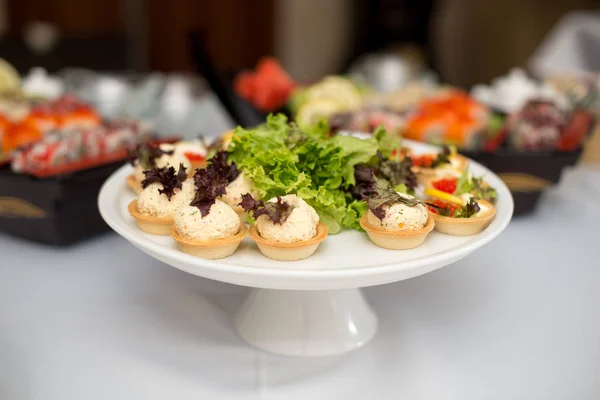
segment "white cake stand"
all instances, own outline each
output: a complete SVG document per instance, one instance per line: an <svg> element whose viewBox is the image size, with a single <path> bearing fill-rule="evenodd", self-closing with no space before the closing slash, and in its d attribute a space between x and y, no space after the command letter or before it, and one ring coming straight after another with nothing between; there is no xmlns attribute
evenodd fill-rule
<svg viewBox="0 0 600 400"><path fill-rule="evenodd" d="M472 161L470 167L474 174L483 176L498 192L497 214L495 219L483 233L469 237L458 237L432 232L423 245L413 250L393 251L379 248L372 244L364 233L348 231L328 237L313 256L306 260L291 262L274 261L263 257L253 242L246 239L235 254L223 260L204 260L181 252L170 237L149 235L140 231L127 211L127 205L135 197L126 186L125 179L133 171L131 166L124 166L110 177L104 185L99 196L99 209L106 222L118 233L147 254L174 267L192 274L215 280L254 288L235 317L235 326L240 336L258 348L277 354L297 356L321 356L343 353L362 346L374 336L377 330L377 318L365 300L359 288L383 284L419 276L459 260L487 243L501 233L510 221L513 210L513 201L508 189L494 173ZM416 153L437 150L422 144L406 141Z"/></svg>

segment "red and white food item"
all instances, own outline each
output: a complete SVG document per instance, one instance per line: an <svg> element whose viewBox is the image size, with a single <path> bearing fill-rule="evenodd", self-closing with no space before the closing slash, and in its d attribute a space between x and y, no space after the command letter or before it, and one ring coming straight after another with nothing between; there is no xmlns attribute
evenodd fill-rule
<svg viewBox="0 0 600 400"><path fill-rule="evenodd" d="M174 143L174 153L183 155L193 164L205 161L207 156L207 148L202 140L192 140L188 141L181 141Z"/></svg>
<svg viewBox="0 0 600 400"><path fill-rule="evenodd" d="M73 130L86 129L101 126L102 120L98 113L91 107L72 96L65 96L50 102L43 101L32 105L26 114L22 115L20 119L8 118L8 116L0 115L0 159L10 159L13 151L25 146L43 139L47 135L57 132L69 132Z"/></svg>
<svg viewBox="0 0 600 400"><path fill-rule="evenodd" d="M99 165L108 161L125 157L128 149L147 139L149 133L148 129L139 122L121 120L101 126L87 128L71 129L67 132L56 132L48 133L43 139L20 150L16 151L12 158L11 167L17 173L30 173L34 175L50 175L54 172L67 170L71 167L78 170L84 165L89 167Z"/></svg>
<svg viewBox="0 0 600 400"><path fill-rule="evenodd" d="M510 115L507 121L507 128L511 145L518 150L535 151L554 150L558 142L564 128L568 125L569 119L568 114L557 107L557 105L551 101L545 100L530 100L521 110Z"/></svg>
<svg viewBox="0 0 600 400"><path fill-rule="evenodd" d="M334 114L329 121L332 131L339 131L343 130L357 132L372 132L380 126L384 126L387 131L394 134L401 133L404 128L405 118L403 114L384 108L368 107L357 111Z"/></svg>

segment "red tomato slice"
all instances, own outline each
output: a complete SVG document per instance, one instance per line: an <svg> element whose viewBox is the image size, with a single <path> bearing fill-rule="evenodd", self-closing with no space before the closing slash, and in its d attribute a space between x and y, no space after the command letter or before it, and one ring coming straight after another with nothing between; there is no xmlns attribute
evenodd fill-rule
<svg viewBox="0 0 600 400"><path fill-rule="evenodd" d="M458 178L444 178L446 179L442 179L432 182L432 186L436 189L442 191L446 193L452 194L456 191Z"/></svg>
<svg viewBox="0 0 600 400"><path fill-rule="evenodd" d="M194 162L203 161L206 159L205 155L197 153L189 152L184 152L184 155L189 161Z"/></svg>

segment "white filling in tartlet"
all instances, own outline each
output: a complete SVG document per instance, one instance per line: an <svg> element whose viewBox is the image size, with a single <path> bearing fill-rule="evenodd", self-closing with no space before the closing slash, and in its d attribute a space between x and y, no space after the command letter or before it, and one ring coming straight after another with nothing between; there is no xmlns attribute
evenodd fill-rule
<svg viewBox="0 0 600 400"><path fill-rule="evenodd" d="M182 183L182 189L175 188L174 193L170 200L166 194L159 193L159 189L164 189L161 183L153 183L147 186L140 194L137 201L138 212L145 215L160 217L172 216L179 207L189 203L193 200L195 193L195 188L193 180L189 179Z"/></svg>
<svg viewBox="0 0 600 400"><path fill-rule="evenodd" d="M164 143L159 145L159 148L164 151L174 151L174 153L170 155L168 154L164 154L155 160L156 168L171 167L171 166L178 170L181 163L185 168L190 173L191 163L187 157L182 153L175 151L176 147L172 144L166 144ZM138 162L135 168L135 176L136 180L140 182L145 179L144 170L142 166Z"/></svg>
<svg viewBox="0 0 600 400"><path fill-rule="evenodd" d="M190 153L206 157L207 153L206 147L198 139L193 141L182 141L175 143L174 153L178 155L185 155L185 153Z"/></svg>
<svg viewBox="0 0 600 400"><path fill-rule="evenodd" d="M221 195L221 200L233 208L237 212L243 212L243 208L238 204L241 202L243 194L250 193L256 198L254 188L252 181L246 177L243 173L240 173L237 178L230 183L227 187L226 192L222 197Z"/></svg>
<svg viewBox="0 0 600 400"><path fill-rule="evenodd" d="M241 223L238 215L230 206L217 199L210 209L209 213L203 217L200 211L197 207L186 205L179 208L174 215L174 225L177 232L181 237L202 241L222 239L231 237L237 234L240 228Z"/></svg>
<svg viewBox="0 0 600 400"><path fill-rule="evenodd" d="M292 211L285 221L280 224L273 223L267 216L263 215L257 218L256 224L258 232L262 238L275 242L290 243L304 241L311 239L317 235L317 226L319 223L319 217L316 211L303 200L295 195L290 195L282 196L282 200L293 207ZM268 201L271 202L277 202L276 197Z"/></svg>
<svg viewBox="0 0 600 400"><path fill-rule="evenodd" d="M427 221L428 215L427 209L423 205L419 204L412 207L402 203L396 203L389 206L383 206L385 213L385 217L381 220L374 215L371 211L368 212L367 217L368 223L375 227L378 227L384 230L389 231L416 230L422 229L425 225ZM405 194L399 193L401 196L412 199L415 197Z"/></svg>

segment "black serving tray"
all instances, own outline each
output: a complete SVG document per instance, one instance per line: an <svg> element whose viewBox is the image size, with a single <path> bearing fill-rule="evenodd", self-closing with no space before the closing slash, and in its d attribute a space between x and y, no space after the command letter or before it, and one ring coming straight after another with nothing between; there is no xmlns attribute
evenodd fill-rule
<svg viewBox="0 0 600 400"><path fill-rule="evenodd" d="M61 246L72 244L110 230L100 215L97 206L98 193L105 180L125 162L120 161L100 166L54 177L38 178L24 174L15 174L8 166L0 167L0 231L32 241Z"/></svg>
<svg viewBox="0 0 600 400"><path fill-rule="evenodd" d="M514 200L514 215L520 215L532 212L537 206L543 192L546 188L559 182L563 169L577 164L582 151L582 146L574 151L566 152L523 152L507 148L501 148L492 153L480 152L461 152L466 156L486 166L500 177L508 185Z"/></svg>

